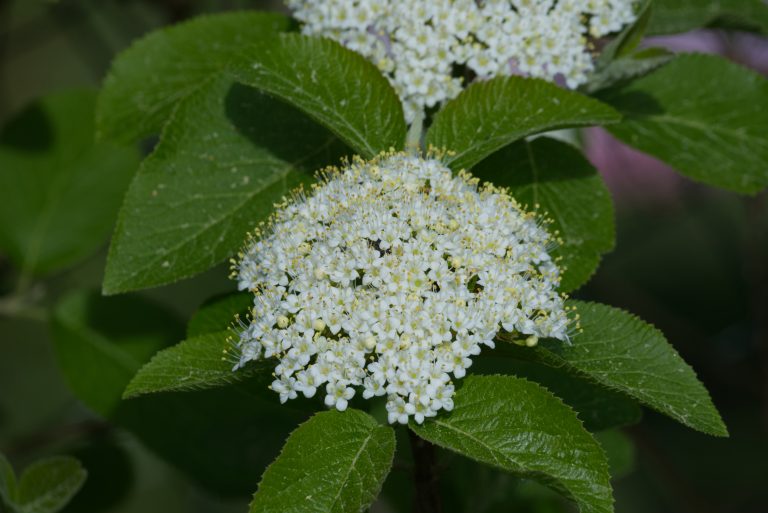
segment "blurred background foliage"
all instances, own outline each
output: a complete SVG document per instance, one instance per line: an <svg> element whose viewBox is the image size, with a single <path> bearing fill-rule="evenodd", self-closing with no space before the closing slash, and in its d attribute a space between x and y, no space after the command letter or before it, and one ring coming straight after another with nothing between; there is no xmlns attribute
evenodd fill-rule
<svg viewBox="0 0 768 513"><path fill-rule="evenodd" d="M18 469L43 456L68 453L81 459L89 478L66 512L243 512L263 468L276 454L291 429L307 414L307 404L281 409L259 380L211 391L160 395L121 403L119 397L131 374L154 352L181 339L187 319L212 295L233 290L225 266L169 287L105 299L99 297L108 237L120 198L137 158L130 151L101 166L78 194L98 196L99 223L73 219L88 226L92 243L88 254L73 254L56 236L66 241L66 217L45 237L60 255L52 262L24 259L26 240L18 239L6 226L4 246L22 248L0 255L0 449ZM719 191L684 180L659 162L624 147L598 129L584 133L587 153L603 174L617 202L617 245L579 296L626 308L659 327L706 384L731 431L730 439L710 438L646 410L638 425L597 433L611 459L618 512L743 513L766 512L768 464L768 199L764 193L752 198ZM96 89L114 55L134 39L155 28L207 12L243 8L280 8L279 2L195 0L0 0L0 125L23 122L25 130L4 130L0 143L32 151L34 158L61 158L57 153L45 154L55 118L88 125L88 116L39 104L15 116L36 98L73 87ZM442 452L444 504L449 512L552 512L569 510L557 496L537 486ZM768 74L768 40L757 34L711 29L678 36L655 37L655 42L676 49L718 53ZM410 504L409 454L399 454L376 511L407 511ZM36 191L5 181L0 168L0 187L19 187L19 199L33 210ZM57 133L63 141L71 135L66 127Z"/></svg>

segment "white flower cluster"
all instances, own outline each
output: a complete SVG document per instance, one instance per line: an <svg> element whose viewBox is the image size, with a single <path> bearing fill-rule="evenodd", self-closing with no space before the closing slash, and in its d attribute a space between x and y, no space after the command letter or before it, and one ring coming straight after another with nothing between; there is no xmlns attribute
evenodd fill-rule
<svg viewBox="0 0 768 513"><path fill-rule="evenodd" d="M478 181L466 174L456 177L440 162L394 152L365 163L358 158L344 170L327 170L311 195L284 202L243 253L237 267L239 288L255 292L251 322L240 332L238 368L250 360L278 357L272 389L279 393L282 403L300 393L310 398L321 388L327 405L343 411L360 386L363 398L386 395L390 422L406 423L411 416L419 423L441 410L452 410L454 387L450 377L462 378L483 345L491 347L499 329L515 334L520 344L535 345L540 336L568 340L569 319L558 291L559 274L546 249L554 243L533 214L525 213L505 190L488 185L478 189Z"/></svg>
<svg viewBox="0 0 768 513"><path fill-rule="evenodd" d="M593 69L592 40L617 31L636 18L633 8L633 0L286 0L297 19L303 22L303 33L329 37L360 53L377 65L390 80L403 102L407 121L412 122L419 113L456 96L464 85L462 76L468 71L481 79L502 75L518 74L560 81L573 88L586 81L588 73Z"/></svg>

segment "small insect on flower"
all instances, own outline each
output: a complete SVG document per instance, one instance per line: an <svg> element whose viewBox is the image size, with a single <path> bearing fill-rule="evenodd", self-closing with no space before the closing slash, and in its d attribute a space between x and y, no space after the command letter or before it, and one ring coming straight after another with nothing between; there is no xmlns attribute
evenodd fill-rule
<svg viewBox="0 0 768 513"><path fill-rule="evenodd" d="M297 195L294 202L285 202L259 231L261 238L248 244L236 269L240 288L255 291L252 321L239 335L239 367L251 360L278 357L272 388L284 403L301 393L308 397L325 390L325 404L343 411L360 388L364 399L386 396L390 422L419 422L453 406L454 380L462 378L483 346L493 347L496 334L503 329L532 348L542 337L567 341L570 320L558 289L559 271L547 252L553 241L544 224L522 209L506 190L487 185L479 188L477 179L464 172L456 176L439 161L396 153L385 154L367 163L358 158L341 170L326 170L310 196Z"/></svg>
<svg viewBox="0 0 768 513"><path fill-rule="evenodd" d="M496 76L520 74L564 83L572 89L585 82L594 67L593 56L594 41L615 32L636 19L634 8L638 0L287 0L287 4L301 23L305 34L329 37L366 57L386 75L402 100L407 122L412 122L422 112L457 96L470 78L488 79Z"/></svg>

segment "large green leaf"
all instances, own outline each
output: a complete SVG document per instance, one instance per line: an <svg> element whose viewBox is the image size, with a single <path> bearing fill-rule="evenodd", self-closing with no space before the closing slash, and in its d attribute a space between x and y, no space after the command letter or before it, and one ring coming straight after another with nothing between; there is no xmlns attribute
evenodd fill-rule
<svg viewBox="0 0 768 513"><path fill-rule="evenodd" d="M600 97L626 115L622 123L608 128L613 134L626 143L663 160L694 180L744 193L755 193L768 185L768 80L754 72L715 56L690 54L681 55L665 66L624 86L603 92Z"/></svg>
<svg viewBox="0 0 768 513"><path fill-rule="evenodd" d="M557 490L577 503L582 513L613 512L613 500L606 458L600 446L583 427L573 411L548 391L535 383L511 376L470 376L465 378L455 396L455 407L450 413L439 416L420 425L412 424L411 428L422 438L471 458L506 470L516 475L537 480Z"/></svg>
<svg viewBox="0 0 768 513"><path fill-rule="evenodd" d="M205 334L185 340L174 346L159 352L147 364L143 366L131 381L125 391L124 398L130 398L149 393L192 390L221 386L241 381L251 375L255 370L265 368L264 365L250 364L236 372L232 369L238 360L232 341L233 331L223 331Z"/></svg>
<svg viewBox="0 0 768 513"><path fill-rule="evenodd" d="M426 136L427 146L452 152L444 157L445 162L454 169L471 168L486 157L512 142L530 135L562 128L605 124L617 122L621 116L610 107L595 100L561 88L544 80L518 77L498 77L472 84L456 98L445 105L438 113Z"/></svg>
<svg viewBox="0 0 768 513"><path fill-rule="evenodd" d="M123 193L138 164L138 152L110 144L93 142L93 120L95 93L91 91L74 90L48 96L29 106L13 119L0 134L0 248L25 275L43 274L58 270L88 255L105 242L112 228Z"/></svg>
<svg viewBox="0 0 768 513"><path fill-rule="evenodd" d="M602 254L612 249L614 242L614 226L613 207L610 194L598 173L579 151L568 144L548 138L539 138L532 141L520 141L502 149L480 163L473 171L479 178L510 188L514 197L529 208L537 210L542 216L553 221L548 229L559 232L562 243L553 252L553 256L562 258L560 265L563 270L561 289L569 291L579 287L591 277L598 265Z"/></svg>
<svg viewBox="0 0 768 513"><path fill-rule="evenodd" d="M80 489L86 478L87 473L78 460L64 456L49 458L35 462L25 469L20 477L16 496L14 500L13 507L16 513L55 513L63 508Z"/></svg>
<svg viewBox="0 0 768 513"><path fill-rule="evenodd" d="M244 46L274 35L289 26L289 20L280 14L250 11L201 16L187 22L153 32L135 43L114 60L99 98L97 123L100 137L128 141L158 133L176 104L210 83L220 76L230 59Z"/></svg>
<svg viewBox="0 0 768 513"><path fill-rule="evenodd" d="M281 34L270 42L246 48L233 70L239 81L276 95L299 108L331 130L363 157L371 157L390 148L401 149L405 143L406 128L401 103L393 89L377 68L360 55L331 40L294 34Z"/></svg>
<svg viewBox="0 0 768 513"><path fill-rule="evenodd" d="M380 425L366 413L356 410L348 410L344 412L330 411L317 414L291 434L280 455L268 468L264 474L250 508L251 513L354 513L362 511L374 501L392 464L395 448L394 431L389 427Z"/></svg>
<svg viewBox="0 0 768 513"><path fill-rule="evenodd" d="M56 356L68 384L78 398L99 414L108 417L114 414L119 405L126 384L153 354L183 337L182 325L174 315L140 298L129 296L102 299L97 293L76 292L64 298L55 309L51 326Z"/></svg>
<svg viewBox="0 0 768 513"><path fill-rule="evenodd" d="M57 310L58 326L53 325L54 342L64 376L77 395L93 408L100 407L109 420L132 433L155 453L216 493L241 496L250 493L267 464L276 456L282 443L296 424L306 418L306 413L297 409L307 407L300 399L289 405L280 405L275 394L266 389L272 376L253 376L238 383L209 390L154 394L123 401L119 401L133 374L157 350L181 339L184 331L174 319L166 319L164 327L158 324L168 314L134 296L107 298L91 295L78 294L66 299Z"/></svg>
<svg viewBox="0 0 768 513"><path fill-rule="evenodd" d="M244 319L253 307L253 294L249 292L242 292L212 298L207 301L194 313L187 326L187 338L191 338L208 333L222 332L229 329L237 316Z"/></svg>
<svg viewBox="0 0 768 513"><path fill-rule="evenodd" d="M542 340L536 348L508 348L520 357L537 360L552 366L570 370L594 381L599 384L626 394L646 405L692 428L717 436L727 436L727 430L711 400L710 396L693 371L666 340L660 331L627 312L604 305L577 301L569 301L569 306L575 306L578 313L583 331L574 337L571 345L556 340Z"/></svg>
<svg viewBox="0 0 768 513"><path fill-rule="evenodd" d="M110 249L103 288L109 294L164 284L202 272L233 254L244 243L245 235L272 212L273 204L293 189L312 180L312 172L321 166L337 162L345 150L334 136L294 109L249 87L231 84L225 78L198 90L179 105L172 119L164 130L161 141L151 156L144 161L125 198Z"/></svg>
<svg viewBox="0 0 768 513"><path fill-rule="evenodd" d="M768 7L763 0L654 0L653 12L647 32L652 35L665 34L673 34L713 25L723 25L749 29L768 34Z"/></svg>

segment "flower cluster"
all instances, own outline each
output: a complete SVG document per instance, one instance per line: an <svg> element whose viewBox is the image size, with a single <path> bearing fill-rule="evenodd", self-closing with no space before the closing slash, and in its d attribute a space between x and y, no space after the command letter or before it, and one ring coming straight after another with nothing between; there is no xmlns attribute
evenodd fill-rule
<svg viewBox="0 0 768 513"><path fill-rule="evenodd" d="M558 81L572 88L586 81L588 73L593 69L593 40L617 31L635 19L633 0L303 0L286 0L297 19L302 22L304 33L329 37L360 53L376 64L389 79L402 100L408 122L412 122L419 113L454 97L460 92L465 77L477 76L481 79L502 75L519 74Z"/></svg>
<svg viewBox="0 0 768 513"><path fill-rule="evenodd" d="M236 269L240 288L256 293L251 321L240 333L238 367L251 360L278 357L272 388L283 402L301 393L310 398L321 388L327 405L343 411L360 386L363 398L386 395L390 422L406 423L411 416L418 422L453 407L454 378L462 378L483 345L491 347L499 329L514 334L522 344L535 345L540 336L568 340L569 320L561 296L556 290L560 275L547 250L555 242L533 214L523 212L507 191L488 185L478 188L478 180L463 173L456 178L440 161L395 153L381 156L367 163L357 158L343 170L327 170L309 197L299 194L291 201L285 201L244 250Z"/></svg>

